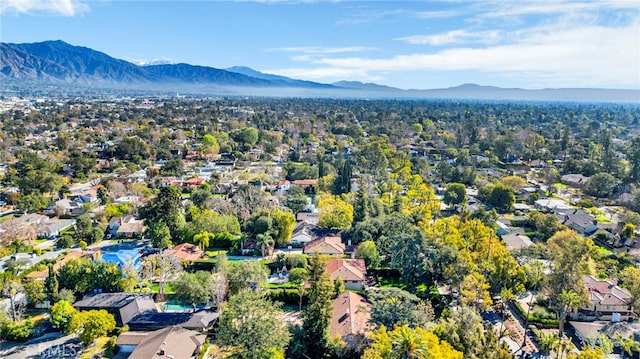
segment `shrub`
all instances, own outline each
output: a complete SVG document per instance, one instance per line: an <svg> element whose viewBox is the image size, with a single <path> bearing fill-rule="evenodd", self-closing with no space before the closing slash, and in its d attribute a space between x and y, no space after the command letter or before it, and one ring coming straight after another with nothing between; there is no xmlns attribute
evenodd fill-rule
<svg viewBox="0 0 640 359"><path fill-rule="evenodd" d="M33 331L34 325L33 321L29 320L24 321L20 322L7 321L3 324L1 332L3 338L10 341L23 342L27 341L30 337Z"/></svg>
<svg viewBox="0 0 640 359"><path fill-rule="evenodd" d="M297 289L288 289L282 288L280 289L270 289L269 293L271 300L281 302L285 304L294 305L299 305L299 293ZM305 304L307 300L306 294L303 298L303 304Z"/></svg>

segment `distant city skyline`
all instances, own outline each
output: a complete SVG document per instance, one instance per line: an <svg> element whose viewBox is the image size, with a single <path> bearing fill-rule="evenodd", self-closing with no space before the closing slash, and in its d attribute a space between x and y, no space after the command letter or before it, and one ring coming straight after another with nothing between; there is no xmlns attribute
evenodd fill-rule
<svg viewBox="0 0 640 359"><path fill-rule="evenodd" d="M262 72L325 83L344 80L370 82L406 89L426 89L456 86L464 83L523 88L605 88L640 89L640 0L567 1L547 0L499 1L343 1L285 0L231 1L11 0L0 2L0 41L14 43L62 40L74 45L89 47L114 57L137 63L161 62L182 63L220 68L247 66Z"/></svg>

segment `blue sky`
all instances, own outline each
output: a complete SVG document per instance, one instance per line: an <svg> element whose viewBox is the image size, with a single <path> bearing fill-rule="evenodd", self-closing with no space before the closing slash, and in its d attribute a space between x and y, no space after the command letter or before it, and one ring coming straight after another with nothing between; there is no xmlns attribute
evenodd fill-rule
<svg viewBox="0 0 640 359"><path fill-rule="evenodd" d="M522 88L575 87L640 88L640 0L563 1L559 0L333 1L299 0L226 1L18 0L1 0L0 5L0 41L18 43L60 39L74 45L86 46L118 58L138 62L158 60L216 67L248 66L259 71L326 83L344 80L371 82L402 88L440 88L469 83Z"/></svg>

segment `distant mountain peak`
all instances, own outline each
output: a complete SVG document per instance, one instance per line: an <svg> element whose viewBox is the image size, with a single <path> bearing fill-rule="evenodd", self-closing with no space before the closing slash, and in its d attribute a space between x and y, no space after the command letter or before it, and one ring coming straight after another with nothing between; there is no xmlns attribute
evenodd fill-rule
<svg viewBox="0 0 640 359"><path fill-rule="evenodd" d="M140 66L164 65L176 64L174 62L167 58L157 58L159 59L145 60L133 60L132 62Z"/></svg>
<svg viewBox="0 0 640 359"><path fill-rule="evenodd" d="M342 81L331 84L326 84L296 79L261 72L246 66L236 66L224 69L186 64L173 64L170 60L163 58L135 63L114 58L102 52L86 47L72 45L62 40L50 40L45 42L16 44L0 42L0 81L18 88L44 84L65 87L127 89L159 91L226 94L273 96L393 98L438 98L510 100L579 101L619 101L640 102L640 90L590 89L543 89L539 90L511 89L467 83L459 86L441 89L423 90L416 89L404 90L378 84L355 81Z"/></svg>

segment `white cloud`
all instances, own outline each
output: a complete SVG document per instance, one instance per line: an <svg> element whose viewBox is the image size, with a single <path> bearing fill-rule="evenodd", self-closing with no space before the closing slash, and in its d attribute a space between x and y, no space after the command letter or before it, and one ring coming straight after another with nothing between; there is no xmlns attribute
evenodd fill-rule
<svg viewBox="0 0 640 359"><path fill-rule="evenodd" d="M501 39L500 31L495 30L475 32L471 32L464 30L453 30L448 32L431 35L414 35L395 39L411 44L438 46L459 43L463 43L471 41L482 44L490 44L495 43Z"/></svg>
<svg viewBox="0 0 640 359"><path fill-rule="evenodd" d="M476 71L504 78L521 78L525 86L564 87L603 87L640 88L640 35L637 30L640 26L640 20L636 20L626 26L614 27L606 27L598 25L588 25L568 27L557 25L527 29L513 35L512 42L507 44L490 45L478 48L462 47L450 48L430 53L417 53L386 58L348 57L339 58L326 56L322 58L310 59L310 65L315 67L305 71L317 78L323 73L340 74L358 73L363 77L373 77L388 72L417 71ZM296 69L302 78L306 73L301 69Z"/></svg>
<svg viewBox="0 0 640 359"><path fill-rule="evenodd" d="M415 12L414 16L421 19L429 19L446 18L458 16L462 13L455 11L427 11L425 12Z"/></svg>
<svg viewBox="0 0 640 359"><path fill-rule="evenodd" d="M270 51L295 52L312 55L313 54L333 54L353 52L359 52L373 50L375 48L357 46L347 47L317 47L309 46L307 47L289 47L270 49Z"/></svg>
<svg viewBox="0 0 640 359"><path fill-rule="evenodd" d="M355 79L363 81L377 81L383 78L380 76L372 75L367 71L363 69L352 68L326 67L320 67L316 68L300 68L278 69L265 70L264 72L294 78L303 78L309 80L337 81L347 79Z"/></svg>
<svg viewBox="0 0 640 359"><path fill-rule="evenodd" d="M513 16L538 15L563 14L570 14L578 12L597 12L604 9L611 10L626 10L633 9L638 10L640 6L637 0L619 0L597 1L574 1L552 0L532 0L524 1L517 1L519 2L502 1L486 4L490 7L496 6L490 11L485 12L482 16L489 18L503 18Z"/></svg>
<svg viewBox="0 0 640 359"><path fill-rule="evenodd" d="M75 16L89 11L89 5L78 0L2 0L0 3L0 14L44 14L68 16Z"/></svg>

